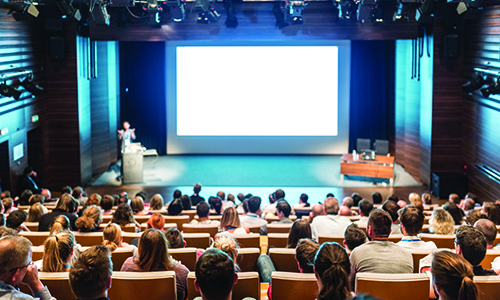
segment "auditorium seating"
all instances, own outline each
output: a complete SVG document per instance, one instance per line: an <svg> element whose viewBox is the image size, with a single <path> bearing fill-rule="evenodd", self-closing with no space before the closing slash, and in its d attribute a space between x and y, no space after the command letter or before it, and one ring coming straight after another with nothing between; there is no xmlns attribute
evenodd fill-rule
<svg viewBox="0 0 500 300"><path fill-rule="evenodd" d="M215 237L219 230L219 226L218 225L208 224L190 224L184 223L182 229L183 233L209 233L212 238L216 238Z"/></svg>
<svg viewBox="0 0 500 300"><path fill-rule="evenodd" d="M168 249L168 253L170 254L172 258L180 262L184 265L190 270L194 270L196 265L197 257L197 249L192 247L188 247L190 248L184 248Z"/></svg>
<svg viewBox="0 0 500 300"><path fill-rule="evenodd" d="M37 222L24 222L23 224L31 231L36 231L34 232L38 231L38 227L39 223Z"/></svg>
<svg viewBox="0 0 500 300"><path fill-rule="evenodd" d="M260 299L260 287L259 276L257 272L239 272L238 275L238 280L236 285L234 285L232 295L232 300L240 300L246 297L252 297L250 298ZM191 271L188 275L188 300L191 300L201 295L196 291L194 283L195 277L195 273Z"/></svg>
<svg viewBox="0 0 500 300"><path fill-rule="evenodd" d="M140 237L142 233L122 232L123 243L124 242L130 244L132 240L133 240Z"/></svg>
<svg viewBox="0 0 500 300"><path fill-rule="evenodd" d="M101 224L105 224L110 223L113 217L112 215L104 215L102 216L102 220Z"/></svg>
<svg viewBox="0 0 500 300"><path fill-rule="evenodd" d="M19 236L23 236L31 241L32 245L35 246L41 246L49 235L49 232L27 232L21 231L19 234Z"/></svg>
<svg viewBox="0 0 500 300"><path fill-rule="evenodd" d="M183 228L182 224L189 223L189 216L185 215L180 215L178 216L164 216L165 220L165 223L176 223L179 230Z"/></svg>
<svg viewBox="0 0 500 300"><path fill-rule="evenodd" d="M429 249L416 250L414 249L407 249L411 252L413 260L413 273L419 273L419 270L420 260L426 256L432 253L433 250Z"/></svg>
<svg viewBox="0 0 500 300"><path fill-rule="evenodd" d="M176 223L165 223L164 226L164 230L167 230L168 228L175 227L176 229L177 225ZM140 228L142 232L146 230L147 230L147 223L143 223Z"/></svg>
<svg viewBox="0 0 500 300"><path fill-rule="evenodd" d="M275 216L267 216L266 214L265 219L268 223L269 224L273 222L276 222L280 221L279 217ZM297 217L296 215L290 215L289 217L293 222L296 221Z"/></svg>
<svg viewBox="0 0 500 300"><path fill-rule="evenodd" d="M133 233L136 232L136 227L135 223L133 224L129 224L124 226L120 226L122 230L122 232L129 232Z"/></svg>
<svg viewBox="0 0 500 300"><path fill-rule="evenodd" d="M409 300L428 300L429 296L430 280L427 274L391 274L369 273L356 273L355 294L369 294L374 297L386 300L398 300L402 299Z"/></svg>
<svg viewBox="0 0 500 300"><path fill-rule="evenodd" d="M44 246L33 246L32 249L32 261L37 261L42 259L43 257L44 250Z"/></svg>
<svg viewBox="0 0 500 300"><path fill-rule="evenodd" d="M161 272L114 272L112 278L112 287L108 292L108 298L111 300L134 299L154 299L177 300L175 273L174 271L165 271Z"/></svg>
<svg viewBox="0 0 500 300"><path fill-rule="evenodd" d="M299 272L298 266L295 257L295 249L291 248L292 249L286 248L270 248L269 251L269 255L274 264L276 271L289 272Z"/></svg>
<svg viewBox="0 0 500 300"><path fill-rule="evenodd" d="M497 235L493 243L494 246L498 245L499 243L500 245L500 234L497 234Z"/></svg>
<svg viewBox="0 0 500 300"><path fill-rule="evenodd" d="M76 242L82 246L91 246L98 245L102 244L103 240L103 233L101 232L93 232L85 233L77 232L73 232L76 240Z"/></svg>
<svg viewBox="0 0 500 300"><path fill-rule="evenodd" d="M357 215L358 216L349 216L346 218L348 218L352 221L350 222L354 222L360 220L361 216Z"/></svg>
<svg viewBox="0 0 500 300"><path fill-rule="evenodd" d="M237 235L233 234L232 237L236 239L241 248L259 248L261 247L260 242L260 235L258 234L239 234Z"/></svg>
<svg viewBox="0 0 500 300"><path fill-rule="evenodd" d="M39 278L43 285L47 287L52 296L56 299L76 300L76 298L72 292L69 282L69 272L55 272L51 273L47 272L38 272ZM21 291L27 294L32 295L31 290L25 285L21 284L19 287ZM114 285L114 279L113 282Z"/></svg>
<svg viewBox="0 0 500 300"><path fill-rule="evenodd" d="M491 264L495 258L500 256L500 250L498 250L488 249L485 257L481 263L480 263L483 268L486 269L490 269L492 268L492 264Z"/></svg>
<svg viewBox="0 0 500 300"><path fill-rule="evenodd" d="M145 223L148 221L151 216L149 215L138 215L134 216L135 221L140 224Z"/></svg>
<svg viewBox="0 0 500 300"><path fill-rule="evenodd" d="M113 271L120 271L122 266L126 259L132 256L133 256L133 250L129 249L117 248L116 250L112 252L111 259L113 263Z"/></svg>
<svg viewBox="0 0 500 300"><path fill-rule="evenodd" d="M250 272L257 271L257 261L262 251L258 248L239 248L238 251L237 263L238 263L241 272ZM195 269L191 269L189 270L193 270Z"/></svg>
<svg viewBox="0 0 500 300"><path fill-rule="evenodd" d="M320 235L319 234L318 239L319 244L322 244L326 242L335 242L343 246L344 236L345 235Z"/></svg>
<svg viewBox="0 0 500 300"><path fill-rule="evenodd" d="M205 249L209 247L211 243L211 239L210 234L206 233L187 233L183 234L184 241L186 242L186 247L191 247Z"/></svg>
<svg viewBox="0 0 500 300"><path fill-rule="evenodd" d="M196 209L192 210L182 210L181 215L187 215L189 218L189 222L195 218L196 214Z"/></svg>
<svg viewBox="0 0 500 300"><path fill-rule="evenodd" d="M271 278L272 285L271 296L272 300L289 299L312 300L316 299L318 292L317 282L314 274L307 274L284 272L272 272L272 280Z"/></svg>
<svg viewBox="0 0 500 300"><path fill-rule="evenodd" d="M429 234L428 234L421 234L420 236L422 241L432 241L436 244L437 248L443 248L454 249L454 240L456 236L454 234L452 235Z"/></svg>
<svg viewBox="0 0 500 300"><path fill-rule="evenodd" d="M288 234L293 224L294 223L286 224L282 224L277 223L273 224L268 224L267 227L267 233L268 235L271 233L283 233Z"/></svg>
<svg viewBox="0 0 500 300"><path fill-rule="evenodd" d="M260 234L260 226L247 226L248 230L249 228L250 233L259 234Z"/></svg>
<svg viewBox="0 0 500 300"><path fill-rule="evenodd" d="M498 300L500 293L500 276L475 276L473 280L477 287L479 292L479 300Z"/></svg>
<svg viewBox="0 0 500 300"><path fill-rule="evenodd" d="M220 221L222 219L222 215L209 215L208 219L209 217L209 221L210 220ZM196 214L194 217L195 220L198 220L199 218Z"/></svg>
<svg viewBox="0 0 500 300"><path fill-rule="evenodd" d="M288 233L268 233L267 238L268 236L268 247L272 247L271 246L278 248L284 248L287 246L288 242Z"/></svg>

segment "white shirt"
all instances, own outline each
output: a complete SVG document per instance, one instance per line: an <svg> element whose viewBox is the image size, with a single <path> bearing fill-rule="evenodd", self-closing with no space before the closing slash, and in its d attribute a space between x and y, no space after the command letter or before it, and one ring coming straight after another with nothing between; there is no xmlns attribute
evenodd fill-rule
<svg viewBox="0 0 500 300"><path fill-rule="evenodd" d="M401 241L396 244L407 249L414 250L433 250L437 249L437 247L434 242L431 241L427 242L421 241L421 239L417 236L404 236Z"/></svg>
<svg viewBox="0 0 500 300"><path fill-rule="evenodd" d="M365 228L367 227L367 223L369 218L364 216L361 216L359 220L354 222L356 224L360 227L365 227Z"/></svg>
<svg viewBox="0 0 500 300"><path fill-rule="evenodd" d="M352 223L350 219L344 216L333 215L329 214L331 215L327 215L319 216L315 217L311 225L312 233L312 237L317 241L319 235L325 235L332 234L343 235L347 227Z"/></svg>
<svg viewBox="0 0 500 300"><path fill-rule="evenodd" d="M241 224L242 227L259 226L260 226L260 234L262 235L266 235L267 233L267 221L258 217L257 214L251 213L249 213L245 216L240 216L240 220Z"/></svg>

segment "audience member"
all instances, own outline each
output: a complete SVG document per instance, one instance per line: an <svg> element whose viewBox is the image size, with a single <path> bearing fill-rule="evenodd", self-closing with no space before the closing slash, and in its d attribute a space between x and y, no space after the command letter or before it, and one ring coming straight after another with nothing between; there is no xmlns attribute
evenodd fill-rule
<svg viewBox="0 0 500 300"><path fill-rule="evenodd" d="M421 200L421 196L417 193L410 193L408 198L409 202L409 203L413 203L414 202L419 201Z"/></svg>
<svg viewBox="0 0 500 300"><path fill-rule="evenodd" d="M276 223L283 224L290 224L294 222L289 218L289 217L291 213L291 207L287 201L285 200L279 200L277 203L276 208L277 216L278 216L280 220L272 222L273 223L278 224Z"/></svg>
<svg viewBox="0 0 500 300"><path fill-rule="evenodd" d="M366 236L365 232L361 229L359 228L357 224L353 223L346 228L344 235L344 241L343 243L346 248L350 251L354 250L354 249L363 244L366 242Z"/></svg>
<svg viewBox="0 0 500 300"><path fill-rule="evenodd" d="M339 209L339 211L338 215L341 216L346 216L346 217L354 215L353 214L353 213L349 208L345 206L341 206Z"/></svg>
<svg viewBox="0 0 500 300"><path fill-rule="evenodd" d="M55 208L53 209L51 213L45 214L40 217L38 231L49 231L49 228L55 218L61 215L66 216L70 222L70 226L71 230L76 231L77 229L75 223L77 217L75 213L78 209L78 202L70 195L66 193L62 195L57 203Z"/></svg>
<svg viewBox="0 0 500 300"><path fill-rule="evenodd" d="M43 189L41 193L42 197L43 195L45 199L45 202L53 202L59 200L56 198L57 199L53 198L52 199L52 195L50 190L48 189Z"/></svg>
<svg viewBox="0 0 500 300"><path fill-rule="evenodd" d="M347 226L351 224L350 219L346 217L338 215L339 208L339 204L336 198L328 198L324 200L324 210L326 215L322 216L317 216L313 221L311 225L312 231L312 235L315 240L318 240L318 236L324 234L334 234L343 235Z"/></svg>
<svg viewBox="0 0 500 300"><path fill-rule="evenodd" d="M35 194L31 196L29 201L29 205L32 206L36 203L40 203L42 206L42 210L44 214L47 213L48 213L48 209L43 205L45 202L45 197L39 194ZM28 210L29 212L29 209Z"/></svg>
<svg viewBox="0 0 500 300"><path fill-rule="evenodd" d="M100 205L102 209L102 214L105 215L112 215L112 208L114 205L114 200L113 196L109 195L104 195L101 200Z"/></svg>
<svg viewBox="0 0 500 300"><path fill-rule="evenodd" d="M102 197L98 194L96 193L94 193L90 195L84 206L88 207L89 206L93 205L98 206L100 206L100 202L102 201Z"/></svg>
<svg viewBox="0 0 500 300"><path fill-rule="evenodd" d="M372 202L374 205L377 204L382 204L383 199L381 194L379 192L375 192L373 193L372 194Z"/></svg>
<svg viewBox="0 0 500 300"><path fill-rule="evenodd" d="M5 236L18 236L18 232L15 230L8 228L4 226L0 226L0 238L1 238Z"/></svg>
<svg viewBox="0 0 500 300"><path fill-rule="evenodd" d="M295 210L300 209L306 207L310 207L310 203L309 205L308 200L309 199L308 195L304 193L302 193L299 198L299 204L293 206Z"/></svg>
<svg viewBox="0 0 500 300"><path fill-rule="evenodd" d="M129 245L128 243L124 242L123 243L122 230L117 224L111 223L104 228L103 233L103 240L102 245L103 245L110 249L111 252L114 252L118 248L126 250L128 249L133 251L135 257L137 253L137 247L133 245Z"/></svg>
<svg viewBox="0 0 500 300"><path fill-rule="evenodd" d="M455 225L462 225L464 222L464 217L465 215L462 209L460 209L456 203L452 202L447 202L443 207L443 209L450 213L454 221Z"/></svg>
<svg viewBox="0 0 500 300"><path fill-rule="evenodd" d="M169 205L167 209L167 214L173 216L181 215L183 208L183 206L180 199L174 199Z"/></svg>
<svg viewBox="0 0 500 300"><path fill-rule="evenodd" d="M388 241L391 230L392 220L391 216L385 211L381 209L375 209L370 213L367 230L367 234L370 241L354 249L351 253L350 259L351 265L351 282L354 286L355 275L359 272L382 273L413 273L413 259L411 253L406 249Z"/></svg>
<svg viewBox="0 0 500 300"><path fill-rule="evenodd" d="M470 199L474 200L475 203L480 203L479 200L478 196L475 194L470 192L466 194L465 199Z"/></svg>
<svg viewBox="0 0 500 300"><path fill-rule="evenodd" d="M14 207L14 200L11 198L6 198L2 199L2 202L4 210L3 214L9 214L10 212L18 210L18 208Z"/></svg>
<svg viewBox="0 0 500 300"><path fill-rule="evenodd" d="M354 204L354 200L350 197L344 197L343 202L342 200L342 205L340 206L344 206L350 209L351 209ZM359 203L358 204L359 206Z"/></svg>
<svg viewBox="0 0 500 300"><path fill-rule="evenodd" d="M186 247L186 243L181 233L177 228L173 227L170 227L172 228L168 228L165 232L165 235L168 242L169 248L175 249L182 248Z"/></svg>
<svg viewBox="0 0 500 300"><path fill-rule="evenodd" d="M362 227L366 227L367 225L369 213L373 210L373 204L369 201L364 199L358 203L358 208L360 215L361 216L359 220L355 222L358 226Z"/></svg>
<svg viewBox="0 0 500 300"><path fill-rule="evenodd" d="M193 187L193 195L190 197L192 206L196 206L200 201L205 201L205 199L203 197L199 196L200 190L201 192L202 187L200 183L196 183Z"/></svg>
<svg viewBox="0 0 500 300"><path fill-rule="evenodd" d="M305 238L310 239L312 238L312 233L310 223L305 220L298 220L293 223L293 224L288 235L287 245L286 248L296 248L298 241Z"/></svg>
<svg viewBox="0 0 500 300"><path fill-rule="evenodd" d="M443 209L435 209L429 221L429 226L430 224L429 231L431 233L445 235L450 235L454 233L454 226L455 224L452 217L448 212Z"/></svg>
<svg viewBox="0 0 500 300"><path fill-rule="evenodd" d="M55 300L47 289L38 278L38 270L31 260L32 256L31 242L27 238L16 236L5 236L0 239L0 293L2 299L10 299L14 300L19 299L27 300L31 299L48 300ZM33 296L20 292L17 287L21 284L27 285L33 293Z"/></svg>
<svg viewBox="0 0 500 300"><path fill-rule="evenodd" d="M119 203L118 201L118 203L114 202L118 205L123 204L127 204L128 206L129 202L128 194L127 192L124 192L120 193Z"/></svg>
<svg viewBox="0 0 500 300"><path fill-rule="evenodd" d="M497 236L497 229L494 223L487 219L479 219L473 226L483 234L486 240L487 244L487 249L491 249L495 246L493 244Z"/></svg>
<svg viewBox="0 0 500 300"><path fill-rule="evenodd" d="M209 196L209 202L210 206L214 211L215 212L214 215L221 215L222 209L222 201L219 197L215 197L211 196L210 198Z"/></svg>
<svg viewBox="0 0 500 300"><path fill-rule="evenodd" d="M349 276L351 271L351 264L348 256L344 248L337 243L323 243L317 253L314 262L314 270L317 280L319 291L317 298L317 300L341 300L348 299L352 297L349 280Z"/></svg>
<svg viewBox="0 0 500 300"><path fill-rule="evenodd" d="M145 202L147 194L145 191L141 190L142 191L137 192L135 196L136 197L140 197L143 201L144 202Z"/></svg>
<svg viewBox="0 0 500 300"><path fill-rule="evenodd" d="M83 194L83 188L79 186L77 186L73 188L72 193L73 198L75 198L77 202L78 200L79 206L84 206L86 202L88 199L88 197L84 197Z"/></svg>
<svg viewBox="0 0 500 300"><path fill-rule="evenodd" d="M147 229L140 237L138 251L139 253L138 257L129 257L122 265L121 271L134 272L170 271L171 270L175 272L176 276L177 300L183 300L186 298L187 290L187 276L189 271L185 266L180 263L173 261L168 253L168 243L166 237L160 230L154 229Z"/></svg>
<svg viewBox="0 0 500 300"><path fill-rule="evenodd" d="M432 204L432 197L431 195L427 193L423 193L421 199L421 200L424 204L428 205Z"/></svg>
<svg viewBox="0 0 500 300"><path fill-rule="evenodd" d="M147 224L147 229L154 228L155 228L163 232L164 232L165 223L165 219L161 214L155 213L151 215L146 224Z"/></svg>
<svg viewBox="0 0 500 300"><path fill-rule="evenodd" d="M123 203L118 206L113 215L111 222L117 224L122 227L129 225L135 225L135 230L136 232L140 232L140 226L135 220L131 209L129 205Z"/></svg>
<svg viewBox="0 0 500 300"><path fill-rule="evenodd" d="M481 276L496 275L495 270L483 269L480 263L484 258L486 254L487 248L487 243L485 237L482 232L475 228L471 226L463 225L465 226L461 226L457 229L455 243L455 252L460 255L464 257L473 267L473 272L475 276Z"/></svg>
<svg viewBox="0 0 500 300"><path fill-rule="evenodd" d="M490 209L488 215L487 215L489 220L491 220L496 225L500 225L500 205L498 204L494 204Z"/></svg>
<svg viewBox="0 0 500 300"><path fill-rule="evenodd" d="M10 191L6 190L1 192L0 193L0 200L3 200L5 198L11 198L11 194Z"/></svg>
<svg viewBox="0 0 500 300"><path fill-rule="evenodd" d="M302 273L314 273L314 259L319 248L319 244L308 238L304 238L299 240L296 247L296 251L295 258L296 258L299 270Z"/></svg>
<svg viewBox="0 0 500 300"><path fill-rule="evenodd" d="M12 212L7 216L6 221L6 227L13 229L19 232L22 231L30 231L23 223L26 221L27 217L27 213L23 210L17 210Z"/></svg>
<svg viewBox="0 0 500 300"><path fill-rule="evenodd" d="M480 219L487 219L487 216L483 214L482 214L480 210L473 210L466 213L466 222L467 222L469 226L474 226L475 223Z"/></svg>
<svg viewBox="0 0 500 300"><path fill-rule="evenodd" d="M455 194L453 193L449 195L448 201L451 202L455 203L456 205L460 204L460 200L461 200L458 194Z"/></svg>
<svg viewBox="0 0 500 300"><path fill-rule="evenodd" d="M163 203L163 198L161 194L155 194L150 200L150 210L162 210L164 204Z"/></svg>
<svg viewBox="0 0 500 300"><path fill-rule="evenodd" d="M401 229L399 223L399 216L398 211L402 208L395 202L390 200L386 200L383 204L381 208L386 211L388 212L391 217L392 221L391 230L391 235L398 235L402 234Z"/></svg>
<svg viewBox="0 0 500 300"><path fill-rule="evenodd" d="M424 211L424 207L423 202L419 200L420 201L416 201L412 203L411 202L411 206L413 206L417 208L418 209L423 212Z"/></svg>
<svg viewBox="0 0 500 300"><path fill-rule="evenodd" d="M221 234L227 233L232 234L244 234L249 233L249 229L241 226L241 222L238 213L234 207L230 207L224 211L220 224L220 228L223 232Z"/></svg>
<svg viewBox="0 0 500 300"><path fill-rule="evenodd" d="M144 210L144 202L142 198L143 197L136 197L130 201L130 206L134 215L147 215L148 213L148 212Z"/></svg>
<svg viewBox="0 0 500 300"><path fill-rule="evenodd" d="M6 219L4 214L0 214L0 226L5 226L6 222Z"/></svg>
<svg viewBox="0 0 500 300"><path fill-rule="evenodd" d="M27 189L23 191L19 197L19 200L14 204L18 206L21 205L29 205L29 200L34 193L29 189Z"/></svg>
<svg viewBox="0 0 500 300"><path fill-rule="evenodd" d="M27 220L25 221L30 222L38 222L40 217L44 214L43 210L43 206L39 203L34 203L30 208L28 212Z"/></svg>
<svg viewBox="0 0 500 300"><path fill-rule="evenodd" d="M173 200L176 199L180 199L182 197L182 193L181 191L177 189L177 190L174 191L173 196Z"/></svg>
<svg viewBox="0 0 500 300"><path fill-rule="evenodd" d="M314 219L318 216L324 215L324 208L322 204L318 203L314 205L313 204L311 211L310 215L309 213L308 222L311 223L312 223Z"/></svg>
<svg viewBox="0 0 500 300"><path fill-rule="evenodd" d="M71 268L69 272L69 281L71 289L77 299L86 300L102 300L107 299L107 292L111 287L112 279L111 279L113 267L111 260L111 251L107 248L103 246L93 246L82 253Z"/></svg>
<svg viewBox="0 0 500 300"><path fill-rule="evenodd" d="M423 224L425 218L423 212L419 209L415 207L411 206L407 206L402 209L401 214L399 218L400 220L401 230L403 234L403 237L400 242L397 243L398 245L408 249L437 249L437 247L433 241L426 242L422 241L418 235L422 230Z"/></svg>
<svg viewBox="0 0 500 300"><path fill-rule="evenodd" d="M236 240L228 235L218 235L213 244L213 248L216 248L224 252L233 260L235 267L236 272L237 272L241 271L237 263L237 259L239 246Z"/></svg>
<svg viewBox="0 0 500 300"><path fill-rule="evenodd" d="M234 207L236 206L234 196L233 194L229 194L227 195L227 199L225 199L225 194L223 191L219 191L217 194L222 200L222 208L223 210L229 207Z"/></svg>
<svg viewBox="0 0 500 300"><path fill-rule="evenodd" d="M185 210L193 210L193 205L191 201L191 198L187 195L183 195L179 198L180 200L182 209ZM174 200L176 200L175 198Z"/></svg>
<svg viewBox="0 0 500 300"><path fill-rule="evenodd" d="M209 219L210 213L210 209L209 205L205 202L204 201L197 204L196 208L198 219L194 219L189 223L194 224L207 224L216 225L220 226L220 222L216 220L211 220Z"/></svg>
<svg viewBox="0 0 500 300"><path fill-rule="evenodd" d="M66 230L55 233L47 238L44 243L44 251L41 270L44 272L68 272L72 265L73 257L75 253L75 238L72 232L67 230Z"/></svg>
<svg viewBox="0 0 500 300"><path fill-rule="evenodd" d="M252 196L248 201L248 207L249 211L246 216L242 216L240 219L241 225L245 227L256 226L260 226L260 235L267 235L267 221L261 218L260 217L261 207L260 209L261 203L261 198L257 196Z"/></svg>
<svg viewBox="0 0 500 300"><path fill-rule="evenodd" d="M17 187L17 193L18 195L24 191L26 190L30 190L33 194L41 194L42 190L39 186L37 182L37 174L33 169L31 166L27 166L24 170L22 176L18 178ZM18 205L28 205L28 202L24 201L23 202L19 201Z"/></svg>
<svg viewBox="0 0 500 300"><path fill-rule="evenodd" d="M436 253L432 261L432 266L431 270L432 274L432 284L440 299L455 300L474 300L478 299L478 290L473 280L474 275L472 267L465 259L458 255L449 251L441 251Z"/></svg>
<svg viewBox="0 0 500 300"><path fill-rule="evenodd" d="M359 202L364 199L357 193L353 193L351 196L351 197L353 200L353 206L358 206Z"/></svg>
<svg viewBox="0 0 500 300"><path fill-rule="evenodd" d="M83 212L82 217L78 218L75 223L76 227L77 227L79 232L99 232L103 230L100 226L102 219L102 215L100 207L95 205L91 205L86 208Z"/></svg>

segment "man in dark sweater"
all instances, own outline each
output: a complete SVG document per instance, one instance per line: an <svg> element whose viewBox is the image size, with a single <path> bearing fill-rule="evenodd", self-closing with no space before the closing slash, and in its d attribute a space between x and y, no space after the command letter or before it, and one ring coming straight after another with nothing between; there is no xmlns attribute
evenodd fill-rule
<svg viewBox="0 0 500 300"><path fill-rule="evenodd" d="M193 188L194 195L190 196L192 206L197 206L198 203L205 200L203 197L199 196L199 194L201 190L202 187L200 183L196 183Z"/></svg>
<svg viewBox="0 0 500 300"><path fill-rule="evenodd" d="M455 249L456 253L464 257L473 267L473 271L475 276L493 276L497 275L494 270L490 269L483 269L480 263L484 258L486 254L487 248L487 243L485 238L482 232L475 228L471 226L462 226L457 229L455 243Z"/></svg>

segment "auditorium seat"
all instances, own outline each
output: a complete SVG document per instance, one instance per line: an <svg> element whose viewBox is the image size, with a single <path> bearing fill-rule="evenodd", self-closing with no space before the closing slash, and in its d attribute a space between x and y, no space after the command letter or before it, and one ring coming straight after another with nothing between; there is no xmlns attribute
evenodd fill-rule
<svg viewBox="0 0 500 300"><path fill-rule="evenodd" d="M488 249L485 257L481 263L480 263L483 268L486 269L492 269L492 264L491 264L496 257L500 256L500 250L498 250Z"/></svg>
<svg viewBox="0 0 500 300"><path fill-rule="evenodd" d="M284 248L287 246L288 242L288 238L289 234L287 233L268 233L268 247L272 247L271 246L278 248Z"/></svg>
<svg viewBox="0 0 500 300"><path fill-rule="evenodd" d="M248 228L250 232L250 233L259 234L260 234L260 226L246 226L246 228Z"/></svg>
<svg viewBox="0 0 500 300"><path fill-rule="evenodd" d="M279 217L275 216L265 216L265 219L268 223L269 224L273 222L275 222L280 221ZM289 217L294 223L297 219L297 216L295 215L290 215Z"/></svg>
<svg viewBox="0 0 500 300"><path fill-rule="evenodd" d="M145 223L148 221L151 216L149 215L138 215L134 216L135 221L140 224Z"/></svg>
<svg viewBox="0 0 500 300"><path fill-rule="evenodd" d="M129 224L124 226L121 226L122 232L126 232L135 233L136 231L136 226L134 222L133 224Z"/></svg>
<svg viewBox="0 0 500 300"><path fill-rule="evenodd" d="M40 246L44 244L44 242L49 235L49 233L48 231L44 232L29 232L21 231L20 233L19 231L19 236L22 236L30 240L33 246Z"/></svg>
<svg viewBox="0 0 500 300"><path fill-rule="evenodd" d="M352 221L350 222L354 222L360 220L361 216L357 215L358 216L349 216L346 218L348 218Z"/></svg>
<svg viewBox="0 0 500 300"><path fill-rule="evenodd" d="M38 272L39 279L45 287L46 286L50 293L55 299L76 300L76 298L73 293L70 287L69 280L69 272ZM27 294L32 295L31 290L25 284L20 284L19 287L22 292Z"/></svg>
<svg viewBox="0 0 500 300"><path fill-rule="evenodd" d="M222 215L209 215L209 220L213 220L221 222L219 221L222 219ZM194 217L195 220L198 220L199 218L196 214Z"/></svg>
<svg viewBox="0 0 500 300"><path fill-rule="evenodd" d="M429 224L429 223L431 216L425 216L424 219L424 224Z"/></svg>
<svg viewBox="0 0 500 300"><path fill-rule="evenodd" d="M192 210L182 210L181 215L187 215L189 218L189 222L195 218L196 214L197 214L196 209Z"/></svg>
<svg viewBox="0 0 500 300"><path fill-rule="evenodd" d="M391 274L369 273L357 273L356 275L355 294L369 294L374 297L386 300L398 300L402 299L409 300L428 300L429 296L430 280L428 274Z"/></svg>
<svg viewBox="0 0 500 300"><path fill-rule="evenodd" d="M339 244L344 247L343 244L344 239L344 235L319 235L318 237L318 241L320 245L326 242L335 242Z"/></svg>
<svg viewBox="0 0 500 300"><path fill-rule="evenodd" d="M23 224L31 231L36 231L34 232L38 231L38 227L39 223L37 222L24 222Z"/></svg>
<svg viewBox="0 0 500 300"><path fill-rule="evenodd" d="M112 215L104 215L102 216L102 220L101 224L105 224L110 223L113 217Z"/></svg>
<svg viewBox="0 0 500 300"><path fill-rule="evenodd" d="M500 225L496 225L497 231L497 233L500 233Z"/></svg>
<svg viewBox="0 0 500 300"><path fill-rule="evenodd" d="M112 252L111 259L113 263L113 271L120 271L122 266L126 259L132 256L133 256L133 250L129 249L117 248L116 250Z"/></svg>
<svg viewBox="0 0 500 300"><path fill-rule="evenodd" d="M176 223L177 225L177 227L180 231L183 227L182 226L182 224L189 223L189 216L185 215L173 216L164 215L165 221L165 223Z"/></svg>
<svg viewBox="0 0 500 300"><path fill-rule="evenodd" d="M235 235L237 234L232 234L231 236L236 239L241 248L259 248L261 247L260 242L260 235L258 234L254 234L250 233L252 234L241 234Z"/></svg>
<svg viewBox="0 0 500 300"><path fill-rule="evenodd" d="M42 246L33 246L32 249L32 261L37 261L43 259L44 248L43 244Z"/></svg>
<svg viewBox="0 0 500 300"><path fill-rule="evenodd" d="M182 229L183 233L209 233L212 238L215 238L215 235L218 233L219 229L218 225L208 224L186 224L188 223L184 224L183 225Z"/></svg>
<svg viewBox="0 0 500 300"><path fill-rule="evenodd" d="M152 299L173 300L177 300L176 284L174 271L164 271L162 272L113 272L112 281L112 286L108 293L108 298L111 300L134 299Z"/></svg>
<svg viewBox="0 0 500 300"><path fill-rule="evenodd" d="M238 263L241 272L250 272L257 271L257 261L262 251L258 248L239 248L238 251L237 263Z"/></svg>
<svg viewBox="0 0 500 300"><path fill-rule="evenodd" d="M479 300L496 300L499 298L500 290L500 276L474 276L473 280L477 287L479 292Z"/></svg>
<svg viewBox="0 0 500 300"><path fill-rule="evenodd" d="M500 244L500 234L497 234L497 235L493 243L494 246L498 246L496 245Z"/></svg>
<svg viewBox="0 0 500 300"><path fill-rule="evenodd" d="M128 232L122 232L123 243L124 242L130 244L132 240L134 240L136 238L140 238L140 237L142 233Z"/></svg>
<svg viewBox="0 0 500 300"><path fill-rule="evenodd" d="M257 272L239 272L238 275L238 280L236 284L233 288L232 297L233 300L240 300L246 297L250 297L256 299L260 299L260 287L259 276ZM188 300L192 300L196 297L200 296L200 293L196 291L194 283L195 278L195 272L190 272L188 275Z"/></svg>
<svg viewBox="0 0 500 300"><path fill-rule="evenodd" d="M176 229L177 224L175 223L165 223L164 226L164 230L167 230L168 228L175 227ZM146 230L147 230L147 223L142 223L140 229L141 227L141 232L142 232Z"/></svg>
<svg viewBox="0 0 500 300"><path fill-rule="evenodd" d="M271 233L283 233L288 234L293 224L294 223L284 224L280 224L274 223L276 224L268 224L267 227L267 233L268 235Z"/></svg>
<svg viewBox="0 0 500 300"><path fill-rule="evenodd" d="M184 248L168 249L168 253L176 260L180 262L184 265L190 270L195 270L197 258L197 249L192 247L188 247L190 248Z"/></svg>
<svg viewBox="0 0 500 300"><path fill-rule="evenodd" d="M78 232L73 232L77 243L81 245L82 246L88 246L88 247L102 244L103 240L103 233L101 232L84 232L86 233Z"/></svg>
<svg viewBox="0 0 500 300"><path fill-rule="evenodd" d="M388 241L395 243L396 243L400 242L403 236L404 235L398 234L396 235L391 235L388 237Z"/></svg>
<svg viewBox="0 0 500 300"><path fill-rule="evenodd" d="M454 249L454 240L456 236L454 234L452 235L429 234L428 234L421 234L420 236L422 241L432 241L436 244L437 248L443 248Z"/></svg>
<svg viewBox="0 0 500 300"><path fill-rule="evenodd" d="M317 282L314 274L310 273L306 274L286 272L281 272L277 271L272 273L271 284L272 282L271 298L275 300L286 299L315 300L317 296L318 290Z"/></svg>
<svg viewBox="0 0 500 300"><path fill-rule="evenodd" d="M432 253L433 250L429 249L423 249L419 250L411 249L407 249L411 252L413 260L413 273L420 273L419 270L420 260L428 255Z"/></svg>
<svg viewBox="0 0 500 300"><path fill-rule="evenodd" d="M289 272L299 272L298 266L295 257L295 249L291 248L292 249L286 248L270 248L269 251L269 255L274 264L276 271Z"/></svg>
<svg viewBox="0 0 500 300"><path fill-rule="evenodd" d="M211 243L211 239L210 234L206 233L186 233L184 234L183 235L184 240L186 243L186 247L192 247L196 248L205 249L209 247Z"/></svg>
<svg viewBox="0 0 500 300"><path fill-rule="evenodd" d="M30 206L31 205L19 205L17 207L19 210L23 210L27 212L29 210Z"/></svg>

